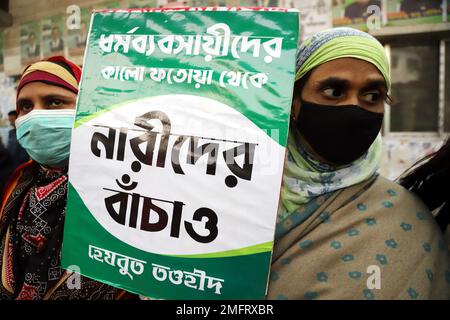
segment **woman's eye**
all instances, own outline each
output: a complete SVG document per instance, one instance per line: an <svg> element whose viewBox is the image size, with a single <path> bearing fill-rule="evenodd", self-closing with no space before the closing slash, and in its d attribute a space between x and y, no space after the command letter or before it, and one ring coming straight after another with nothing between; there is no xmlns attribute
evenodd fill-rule
<svg viewBox="0 0 450 320"><path fill-rule="evenodd" d="M48 101L48 106L51 107L60 107L65 103L61 100L57 99L52 99Z"/></svg>
<svg viewBox="0 0 450 320"><path fill-rule="evenodd" d="M29 112L33 109L33 105L30 103L21 103L19 106L19 108L20 112L24 113L28 113Z"/></svg>
<svg viewBox="0 0 450 320"><path fill-rule="evenodd" d="M363 95L363 100L364 100L369 103L375 103L379 101L381 97L381 94L377 92L373 92L371 93L367 93Z"/></svg>
<svg viewBox="0 0 450 320"><path fill-rule="evenodd" d="M333 88L329 88L324 90L323 91L325 95L326 96L330 98L338 98L342 96L342 91L339 89Z"/></svg>

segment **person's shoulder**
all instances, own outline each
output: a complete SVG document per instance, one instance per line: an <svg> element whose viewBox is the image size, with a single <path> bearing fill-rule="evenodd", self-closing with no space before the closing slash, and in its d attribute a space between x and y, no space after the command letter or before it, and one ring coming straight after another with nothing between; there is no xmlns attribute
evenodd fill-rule
<svg viewBox="0 0 450 320"><path fill-rule="evenodd" d="M366 196L369 201L375 204L378 209L376 214L380 217L384 217L384 220L391 222L385 226L390 225L394 228L400 227L407 232L409 228L415 226L416 231L420 230L425 233L431 232L440 232L434 217L428 208L419 197L399 184L379 175L369 190Z"/></svg>
<svg viewBox="0 0 450 320"><path fill-rule="evenodd" d="M13 171L8 180L5 190L9 187L13 189L21 177L25 174L31 174L34 172L35 166L38 164L32 160L30 160L20 165Z"/></svg>
<svg viewBox="0 0 450 320"><path fill-rule="evenodd" d="M11 195L14 191L16 189L17 185L24 174L32 174L33 171L36 164L34 161L30 160L16 168L9 177L3 191L0 195L0 218L1 218L4 205L8 200Z"/></svg>
<svg viewBox="0 0 450 320"><path fill-rule="evenodd" d="M353 224L358 226L360 236L364 236L368 244L359 250L366 252L371 248L377 252L371 251L370 256L383 256L385 263L381 263L385 269L385 280L392 283L392 292L387 291L389 297L396 296L401 299L407 298L411 288L415 288L422 298L430 297L435 298L448 297L448 287L446 287L445 277L449 263L444 236L439 228L433 215L420 198L399 184L380 175L367 190L359 198L355 204L356 214L352 215L358 220ZM430 274L436 279L431 283Z"/></svg>
<svg viewBox="0 0 450 320"><path fill-rule="evenodd" d="M396 182L388 179L382 176L378 176L373 185L374 189L377 190L377 194L382 197L394 203L401 203L404 205L411 205L420 209L427 211L429 211L427 207L417 195L403 187L403 186Z"/></svg>

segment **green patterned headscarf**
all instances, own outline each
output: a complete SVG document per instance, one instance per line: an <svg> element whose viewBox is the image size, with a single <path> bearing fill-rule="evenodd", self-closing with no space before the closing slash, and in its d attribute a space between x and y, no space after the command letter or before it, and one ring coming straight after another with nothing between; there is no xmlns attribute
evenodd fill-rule
<svg viewBox="0 0 450 320"><path fill-rule="evenodd" d="M315 34L303 42L298 51L296 65L297 70L295 80L297 81L314 68L324 63L340 58L348 57L360 59L368 62L372 64L378 69L385 79L388 90L390 90L391 84L389 63L384 48L379 41L367 33L355 29L342 27L322 31Z"/></svg>
<svg viewBox="0 0 450 320"><path fill-rule="evenodd" d="M278 216L279 223L300 207L306 205L316 197L331 193L337 190L351 186L366 180L375 174L379 167L382 154L382 146L381 135L378 136L365 154L350 164L342 167L332 167L317 161L302 147L296 129L291 129L289 136L281 196L280 210ZM368 34L358 30L349 28L335 28L317 33L303 43L297 53L297 67L296 80L300 79L311 70L324 63L337 59L347 57L357 58L372 63L381 73L386 81L388 90L391 84L388 60L383 47L377 40Z"/></svg>

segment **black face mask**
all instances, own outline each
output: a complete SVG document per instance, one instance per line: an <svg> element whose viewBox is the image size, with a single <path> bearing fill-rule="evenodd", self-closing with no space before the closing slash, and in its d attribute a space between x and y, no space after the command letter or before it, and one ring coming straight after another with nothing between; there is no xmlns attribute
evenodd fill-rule
<svg viewBox="0 0 450 320"><path fill-rule="evenodd" d="M381 128L384 114L369 111L356 105L334 106L323 105L302 101L297 126L300 133L317 153L325 159L337 165L349 164L363 155L369 148L377 136Z"/></svg>

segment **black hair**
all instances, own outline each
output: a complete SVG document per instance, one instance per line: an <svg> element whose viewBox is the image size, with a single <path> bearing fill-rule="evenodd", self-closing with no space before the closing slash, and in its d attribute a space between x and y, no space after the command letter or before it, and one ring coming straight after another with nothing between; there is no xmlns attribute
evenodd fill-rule
<svg viewBox="0 0 450 320"><path fill-rule="evenodd" d="M17 116L17 114L16 110L12 110L8 112L8 116Z"/></svg>
<svg viewBox="0 0 450 320"><path fill-rule="evenodd" d="M443 146L437 151L427 156L420 160L414 165L403 173L399 179L399 183L406 188L418 195L431 211L438 209L436 220L442 231L445 231L448 224L450 224L450 196L448 184L450 180L450 137Z"/></svg>

